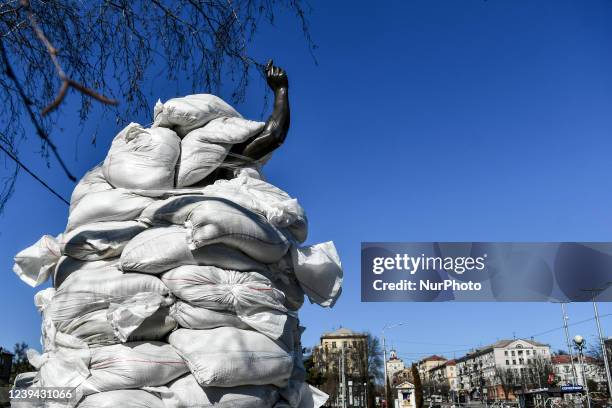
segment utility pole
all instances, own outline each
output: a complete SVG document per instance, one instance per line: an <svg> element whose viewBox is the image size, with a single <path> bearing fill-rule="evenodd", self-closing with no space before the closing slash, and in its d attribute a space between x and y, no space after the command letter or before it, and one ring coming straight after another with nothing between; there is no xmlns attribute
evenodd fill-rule
<svg viewBox="0 0 612 408"><path fill-rule="evenodd" d="M590 293L593 307L600 345L604 362L609 395L609 399L612 399L612 380L608 358L603 333L600 322L597 304L594 298L600 293L607 289L612 283L612 282L608 282L603 287L599 288L581 289Z"/></svg>
<svg viewBox="0 0 612 408"><path fill-rule="evenodd" d="M345 349L344 344L343 342L342 348L342 352L341 356L342 360L342 391L343 389L342 398L342 402L343 400L342 406L343 408L347 408L347 403L346 405L347 399L346 381L345 364Z"/></svg>
<svg viewBox="0 0 612 408"><path fill-rule="evenodd" d="M583 355L583 351L585 344L584 339L581 335L576 335L573 340L576 345L578 349L579 362L581 366L582 378L587 400L588 408L591 408L591 400L590 398L588 384L586 376Z"/></svg>
<svg viewBox="0 0 612 408"><path fill-rule="evenodd" d="M574 358L571 345L569 332L568 325L568 318L565 307L565 303L561 302L562 313L563 319L563 324L566 342L570 359L573 374L574 384L578 384L578 377L576 368L574 362Z"/></svg>
<svg viewBox="0 0 612 408"><path fill-rule="evenodd" d="M388 383L387 362L386 351L385 334L384 336L385 330L401 326L405 324L404 322L391 325L384 325L381 334L382 343L383 347L384 371L384 393L385 393L384 397L386 408L389 408L388 393Z"/></svg>

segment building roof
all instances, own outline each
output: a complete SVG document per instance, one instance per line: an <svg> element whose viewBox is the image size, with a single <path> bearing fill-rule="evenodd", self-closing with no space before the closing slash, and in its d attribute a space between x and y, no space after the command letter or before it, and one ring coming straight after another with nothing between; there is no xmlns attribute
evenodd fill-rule
<svg viewBox="0 0 612 408"><path fill-rule="evenodd" d="M506 348L511 344L515 342L520 341L525 342L533 346L538 347L545 347L549 345L542 343L533 340L527 339L504 339L496 342L492 344L479 348L475 349L473 352L469 353L462 357L455 360L458 362L464 361L470 358L476 357L490 352L496 348Z"/></svg>
<svg viewBox="0 0 612 408"><path fill-rule="evenodd" d="M428 361L447 361L447 359L441 356L436 355L433 355L426 357L421 360L420 359L420 363Z"/></svg>
<svg viewBox="0 0 612 408"><path fill-rule="evenodd" d="M569 364L571 363L570 356L568 355L555 355L551 357L552 364ZM598 364L603 362L599 360L589 356L584 356L584 361L587 363ZM574 362L578 363L578 358L574 357Z"/></svg>
<svg viewBox="0 0 612 408"><path fill-rule="evenodd" d="M443 365L448 366L455 366L456 364L456 360L454 359L450 359L452 360L449 360Z"/></svg>
<svg viewBox="0 0 612 408"><path fill-rule="evenodd" d="M367 335L363 333L359 333L355 332L350 329L346 328L340 328L336 330L328 333L324 333L321 337L322 339L325 338L351 337L367 337Z"/></svg>

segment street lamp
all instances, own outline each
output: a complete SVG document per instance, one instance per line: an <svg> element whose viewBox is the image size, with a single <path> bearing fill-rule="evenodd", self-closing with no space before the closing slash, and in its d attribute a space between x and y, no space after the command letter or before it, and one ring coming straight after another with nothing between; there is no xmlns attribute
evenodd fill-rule
<svg viewBox="0 0 612 408"><path fill-rule="evenodd" d="M588 408L591 408L591 403L588 386L586 377L585 372L583 351L585 346L585 341L583 337L579 335L577 335L572 339L578 351L579 357L579 361L581 368L583 384L585 391L587 400Z"/></svg>
<svg viewBox="0 0 612 408"><path fill-rule="evenodd" d="M605 342L599 316L597 304L594 298L600 293L607 289L612 283L612 282L607 282L604 286L600 288L580 289L584 291L590 292L595 318L596 324L598 331L599 340L605 367L607 384L608 386L609 399L612 399L612 375L611 375Z"/></svg>
<svg viewBox="0 0 612 408"><path fill-rule="evenodd" d="M384 370L384 393L385 391L384 399L388 408L388 379L387 366L386 347L386 343L384 334L386 330L401 326L407 323L402 322L402 323L387 325L383 326L381 333L382 344L383 348Z"/></svg>

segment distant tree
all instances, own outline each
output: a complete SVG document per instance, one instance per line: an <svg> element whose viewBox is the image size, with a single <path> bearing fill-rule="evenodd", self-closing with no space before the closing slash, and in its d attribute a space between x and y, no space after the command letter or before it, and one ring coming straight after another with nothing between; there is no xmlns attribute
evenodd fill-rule
<svg viewBox="0 0 612 408"><path fill-rule="evenodd" d="M313 354L309 354L304 361L304 367L306 371L306 377L305 381L309 384L314 386L318 388L322 386L326 381L326 377L324 373L315 366L314 361Z"/></svg>
<svg viewBox="0 0 612 408"><path fill-rule="evenodd" d="M423 394L423 389L419 372L416 364L412 364L411 370L414 383L413 384L415 388L414 390L415 406L417 408L423 408L424 403Z"/></svg>
<svg viewBox="0 0 612 408"><path fill-rule="evenodd" d="M558 355L568 355L568 354L565 350L561 349L559 349L553 354Z"/></svg>
<svg viewBox="0 0 612 408"><path fill-rule="evenodd" d="M13 350L13 359L11 379L12 384L17 375L23 373L28 372L35 371L35 369L29 362L26 353L29 346L24 342L16 343Z"/></svg>
<svg viewBox="0 0 612 408"><path fill-rule="evenodd" d="M588 378L587 379L587 386L589 390L589 392L598 392L599 390L599 386L597 382L592 379Z"/></svg>
<svg viewBox="0 0 612 408"><path fill-rule="evenodd" d="M525 383L528 387L535 388L543 387L548 385L548 379L551 374L554 375L554 369L550 359L545 359L540 356L529 360L525 368Z"/></svg>
<svg viewBox="0 0 612 408"><path fill-rule="evenodd" d="M190 85L192 91L219 93L222 87L231 93L234 101L242 100L252 72L262 71L264 61L257 62L250 54L250 45L259 27L273 25L278 14L283 10L295 15L298 28L304 33L310 52L316 48L311 40L307 21L308 7L303 0L111 0L89 1L63 0L13 0L0 2L0 144L3 173L0 183L0 213L14 190L16 175L20 168L19 147L22 141L32 135L38 139L43 160L50 165L50 157L58 163L68 178L74 181L75 177L51 137L53 131L58 130L59 112L67 95L72 91L76 92L81 124L89 118L93 103L102 103L105 120L128 123L127 116L149 110L150 94L161 80L176 81L180 78ZM79 133L73 122L64 127L71 130L70 138Z"/></svg>
<svg viewBox="0 0 612 408"><path fill-rule="evenodd" d="M497 381L501 387L504 394L504 399L509 399L509 396L519 382L514 370L500 366L495 366L495 377Z"/></svg>

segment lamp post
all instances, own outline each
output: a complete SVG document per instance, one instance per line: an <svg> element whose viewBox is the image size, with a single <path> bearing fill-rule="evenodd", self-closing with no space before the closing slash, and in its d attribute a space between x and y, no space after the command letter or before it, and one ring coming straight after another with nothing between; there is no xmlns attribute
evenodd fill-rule
<svg viewBox="0 0 612 408"><path fill-rule="evenodd" d="M612 377L609 364L606 346L602 329L599 317L598 309L595 297L600 293L607 289L612 283L612 282L607 282L605 286L601 288L581 289L584 291L590 292L593 307L600 345L602 352L606 374L607 385L608 385L609 400L612 399Z"/></svg>
<svg viewBox="0 0 612 408"><path fill-rule="evenodd" d="M397 327L404 325L406 323L400 323L388 325L383 326L381 333L382 344L383 348L384 370L384 391L385 393L384 398L386 406L388 408L388 383L387 362L386 349L385 330L391 329Z"/></svg>
<svg viewBox="0 0 612 408"><path fill-rule="evenodd" d="M583 384L585 390L587 401L588 408L591 408L591 402L589 392L588 385L585 373L584 360L583 352L585 345L585 341L583 337L579 335L577 335L572 339L578 351L579 361L581 368Z"/></svg>

